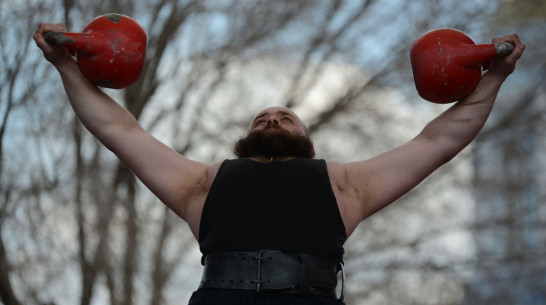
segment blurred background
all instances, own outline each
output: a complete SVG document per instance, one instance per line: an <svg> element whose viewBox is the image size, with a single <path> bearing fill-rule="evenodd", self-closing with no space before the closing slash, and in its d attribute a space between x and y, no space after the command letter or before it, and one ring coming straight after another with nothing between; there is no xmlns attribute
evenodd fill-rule
<svg viewBox="0 0 546 305"><path fill-rule="evenodd" d="M492 115L479 137L464 151L400 200L364 221L346 243L347 304L546 304L546 157L545 152L546 86L546 2L539 0L482 0L462 1L440 0L133 0L61 1L37 0L0 0L0 231L0 304L134 305L186 304L199 283L201 272L199 248L185 223L158 201L113 154L99 144L77 121L67 102L58 74L44 59L30 37L40 22L65 23L70 31L79 32L96 16L112 12L130 15L148 31L148 57L140 82L124 90L104 90L133 113L145 129L180 153L207 164L232 157L232 143L244 135L255 113L266 106L279 105L292 107L309 126L319 158L340 161L363 160L411 140L428 121L450 106L427 103L416 94L408 54L412 42L428 30L444 27L460 29L478 43L489 43L492 38L516 32L528 47L514 74L503 85Z"/></svg>

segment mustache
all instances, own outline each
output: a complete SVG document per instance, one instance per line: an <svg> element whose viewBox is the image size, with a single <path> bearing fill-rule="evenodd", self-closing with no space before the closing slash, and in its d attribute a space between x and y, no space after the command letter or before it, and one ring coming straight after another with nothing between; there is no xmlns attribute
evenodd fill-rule
<svg viewBox="0 0 546 305"><path fill-rule="evenodd" d="M268 122L264 128L264 130L271 129L281 129L280 126L276 125L277 124L273 124L269 122Z"/></svg>

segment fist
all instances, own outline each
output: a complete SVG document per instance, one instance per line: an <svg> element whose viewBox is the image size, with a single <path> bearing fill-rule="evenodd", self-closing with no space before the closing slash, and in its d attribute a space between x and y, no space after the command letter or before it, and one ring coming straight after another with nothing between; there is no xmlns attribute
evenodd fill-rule
<svg viewBox="0 0 546 305"><path fill-rule="evenodd" d="M66 32L66 26L63 24L55 24L43 23L39 24L36 30L33 35L33 38L37 46L42 50L44 57L54 65L58 65L64 62L74 61L71 56L68 50L61 46L52 45L47 42L44 37L44 34L48 32Z"/></svg>
<svg viewBox="0 0 546 305"><path fill-rule="evenodd" d="M514 45L514 50L508 55L499 57L493 60L489 69L490 72L500 74L504 76L507 76L513 72L516 66L517 61L520 59L525 49L525 45L520 41L519 37L515 34L513 34L502 37L495 38L491 41L494 43L500 43L505 42L510 43Z"/></svg>

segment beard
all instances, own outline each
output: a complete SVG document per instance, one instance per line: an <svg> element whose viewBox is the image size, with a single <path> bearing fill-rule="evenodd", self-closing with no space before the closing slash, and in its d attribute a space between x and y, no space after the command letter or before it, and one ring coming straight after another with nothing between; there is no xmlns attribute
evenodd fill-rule
<svg viewBox="0 0 546 305"><path fill-rule="evenodd" d="M294 135L280 128L274 128L277 130L269 131L272 127L264 130L257 130L250 132L244 137L240 139L235 143L233 151L236 156L240 158L258 157L273 158L291 157L313 159L315 154L312 141L308 136Z"/></svg>

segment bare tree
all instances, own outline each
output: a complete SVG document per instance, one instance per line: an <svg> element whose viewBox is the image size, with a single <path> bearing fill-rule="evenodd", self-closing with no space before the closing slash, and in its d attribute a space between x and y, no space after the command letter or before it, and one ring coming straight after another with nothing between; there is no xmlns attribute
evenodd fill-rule
<svg viewBox="0 0 546 305"><path fill-rule="evenodd" d="M546 7L541 1L532 1L521 3L501 1L497 18L492 21L490 31L495 33L501 30L518 32L527 45L527 51L520 65L525 74L519 81L525 85L509 87L508 94L499 98L499 105L490 123L478 139L476 147L473 153L475 194L477 202L481 202L476 207L476 223L474 231L477 247L477 256L474 277L467 287L467 297L464 304L496 304L501 303L524 304L537 304L546 301L546 295L543 290L546 267L544 240L546 236L545 226L546 218L543 211L545 199L543 188L544 182L544 158L541 152L544 146L545 100L545 84L546 66L541 58L546 48L536 41L543 35L546 25ZM483 293L487 289L491 293Z"/></svg>
<svg viewBox="0 0 546 305"><path fill-rule="evenodd" d="M488 3L466 6L446 1L386 1L312 0L208 1L178 0L131 1L127 0L86 2L65 0L61 3L50 1L24 6L0 1L2 19L19 26L0 31L0 81L0 191L0 294L5 304L39 304L53 302L60 304L167 304L175 298L188 297L199 281L197 247L187 227L136 180L133 174L83 128L68 108L58 78L33 46L29 36L38 22L65 22L71 31L78 31L92 18L110 11L132 16L147 29L149 49L140 82L122 91L107 90L149 131L182 154L205 163L231 157L231 142L246 132L250 118L258 109L275 104L293 107L308 121L320 157L342 160L363 159L408 140L441 108L416 99L407 52L412 41L427 29L446 26L470 31L486 22L481 19L489 10ZM466 210L458 200L469 198L470 150L466 152L397 203L365 221L346 244L350 303L455 304L461 301L465 272L473 262L467 251L459 256L446 245L453 235L467 235L473 226L462 215ZM415 296L415 282L431 292ZM27 25L14 20L28 20Z"/></svg>

